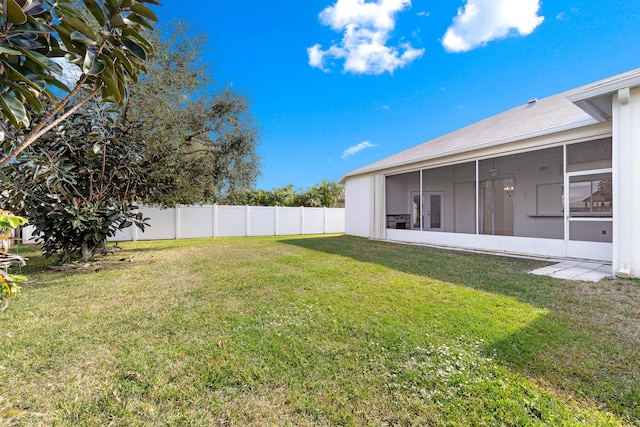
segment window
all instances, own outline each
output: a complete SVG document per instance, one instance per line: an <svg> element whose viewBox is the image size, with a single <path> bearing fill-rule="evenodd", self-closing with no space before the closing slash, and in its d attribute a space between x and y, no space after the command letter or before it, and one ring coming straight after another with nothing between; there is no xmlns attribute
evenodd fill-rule
<svg viewBox="0 0 640 427"><path fill-rule="evenodd" d="M569 181L570 217L611 217L613 208L612 191L612 173L602 173L602 174L571 176Z"/></svg>

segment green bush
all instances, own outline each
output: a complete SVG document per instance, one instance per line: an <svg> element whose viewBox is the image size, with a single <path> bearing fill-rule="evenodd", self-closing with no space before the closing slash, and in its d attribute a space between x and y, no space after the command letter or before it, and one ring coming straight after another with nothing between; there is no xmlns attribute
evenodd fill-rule
<svg viewBox="0 0 640 427"><path fill-rule="evenodd" d="M133 129L121 123L117 111L107 104L96 102L89 105L73 114L66 122L43 136L40 143L26 155L11 165L10 180L13 184L10 196L14 204L23 203L27 216L34 227L46 256L59 255L63 261L81 258L86 261L97 253L104 252L106 240L120 230L134 224L142 229L146 225L134 201L137 193L144 191L144 183L138 173L137 165L144 145L133 138Z"/></svg>

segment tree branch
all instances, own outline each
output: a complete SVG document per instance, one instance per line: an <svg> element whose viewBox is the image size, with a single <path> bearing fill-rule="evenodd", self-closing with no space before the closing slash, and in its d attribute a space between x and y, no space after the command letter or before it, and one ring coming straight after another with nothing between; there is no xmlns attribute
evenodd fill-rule
<svg viewBox="0 0 640 427"><path fill-rule="evenodd" d="M206 152L211 153L214 151L210 149L196 149L198 150L194 150L182 153L185 155L191 155Z"/></svg>
<svg viewBox="0 0 640 427"><path fill-rule="evenodd" d="M84 98L77 104L56 119L50 122L49 121L68 104L73 96L78 93L88 76L84 75L79 81L74 90L61 101L59 105L50 112L47 117L29 132L17 147L10 151L0 162L0 168L5 166L14 159L24 150L44 134L60 123L68 118L72 114L84 105L100 91L104 85L104 82L97 86L89 95Z"/></svg>
<svg viewBox="0 0 640 427"><path fill-rule="evenodd" d="M194 139L200 137L198 136L212 132L213 132L213 129L211 129L207 128L199 132L195 132L191 134L190 134L185 138L185 142L189 142Z"/></svg>
<svg viewBox="0 0 640 427"><path fill-rule="evenodd" d="M89 74L83 73L80 78L76 83L76 85L58 105L39 123L27 134L23 140L0 161L0 168L5 166L14 159L25 149L38 139L38 138L68 117L87 102L101 90L104 85L103 81L86 97L75 106L57 119L50 123L49 122L67 105L84 86L89 77ZM108 41L109 37L103 37L96 51L96 56L100 54Z"/></svg>

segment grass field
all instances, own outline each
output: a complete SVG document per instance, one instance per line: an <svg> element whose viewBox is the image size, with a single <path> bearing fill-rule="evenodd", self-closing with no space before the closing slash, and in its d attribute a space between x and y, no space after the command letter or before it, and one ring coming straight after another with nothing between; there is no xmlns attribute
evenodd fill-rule
<svg viewBox="0 0 640 427"><path fill-rule="evenodd" d="M0 317L0 425L86 426L337 425L372 426L403 425L437 426L552 425L640 425L640 282L617 280L583 283L526 274L542 262L376 242L341 235L140 242L121 244L122 250L87 268L62 272L47 270L49 262L26 248L30 261L26 271L34 280Z"/></svg>

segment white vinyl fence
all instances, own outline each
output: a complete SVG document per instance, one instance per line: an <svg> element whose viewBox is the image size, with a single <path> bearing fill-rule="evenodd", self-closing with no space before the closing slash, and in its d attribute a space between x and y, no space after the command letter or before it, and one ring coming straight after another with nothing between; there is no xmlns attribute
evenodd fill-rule
<svg viewBox="0 0 640 427"><path fill-rule="evenodd" d="M205 205L203 206L182 206L166 209L143 206L141 210L149 225L143 233L135 226L119 231L110 241L161 240L212 237L260 236L345 233L345 208L266 207ZM23 227L22 236L25 243L31 243L35 241L32 227Z"/></svg>

